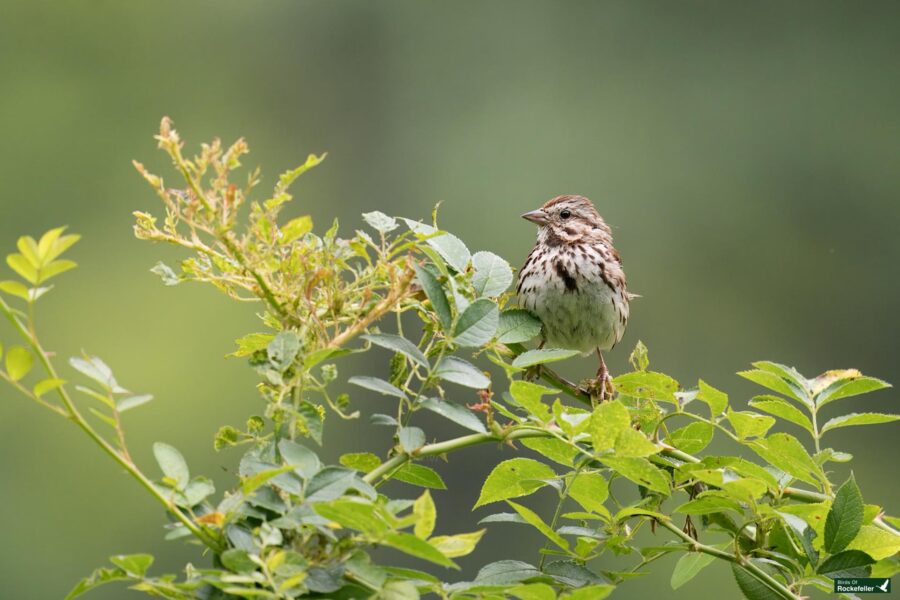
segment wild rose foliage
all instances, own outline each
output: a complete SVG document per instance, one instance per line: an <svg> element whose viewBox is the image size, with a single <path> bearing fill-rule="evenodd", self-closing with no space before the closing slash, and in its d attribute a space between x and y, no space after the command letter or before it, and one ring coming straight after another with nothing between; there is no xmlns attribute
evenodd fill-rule
<svg viewBox="0 0 900 600"><path fill-rule="evenodd" d="M702 381L688 387L650 368L646 349L640 342L630 357L634 370L615 378L616 398L594 406L581 387L560 377L548 365L575 353L557 349L526 350L524 345L540 335L540 322L509 303L513 273L506 261L491 252L471 252L461 240L436 226L371 211L352 237L339 237L337 223L318 235L309 216L281 219L292 182L323 159L312 155L303 166L282 175L268 200L251 201L258 170L233 183L247 146L242 140L225 149L217 139L186 159L176 130L164 119L158 139L184 183L178 190L134 163L162 200L164 214L135 213L137 238L181 245L189 255L177 269L160 263L153 269L167 286L189 281L207 282L234 299L260 301L263 327L237 340L237 351L259 375L265 415L249 417L244 426L223 425L214 439L214 448L245 447L234 488L218 495L210 479L193 474L177 449L161 442L153 447L160 471L148 474L132 461L121 422L152 397L122 388L101 358L80 355L68 361L73 370L61 374L37 335L33 306L51 288L46 282L76 265L61 256L79 239L59 227L38 238L22 237L6 262L20 279L0 282L0 308L20 341L7 347L0 376L17 392L76 424L174 517L165 537L199 544L212 554L208 569L187 565L183 576L151 574L151 555L117 556L73 588L71 599L109 581L125 580L135 589L164 598L376 598L404 600L428 596L457 599L602 599L669 553L681 554L670 581L677 589L717 558L731 563L737 587L749 600L797 599L811 587L831 592L831 577L889 576L898 571L899 522L868 503L845 466L853 457L827 445L827 432L841 427L887 423L899 417L868 412L833 415L850 398L889 386L854 370L829 371L811 380L780 364L761 360L740 375L762 386L747 410L735 410L726 394ZM440 536L431 491L446 488L438 467L423 460L486 442L530 450L496 465L479 490L470 490L475 506L497 508L470 531ZM510 527L532 527L546 539L532 563L504 560L485 565L473 581L451 581L456 558L472 553L483 536ZM372 424L373 452L345 454L338 465L323 465L314 449L323 443L326 421L336 418L368 418ZM342 356L379 347L392 353L382 377L354 376L346 380L360 389L351 397L331 392ZM421 410L440 415L467 433L438 443L420 425ZM423 571L374 562L369 552L382 545L421 559ZM544 516L527 507L528 497L544 487L558 495L558 509ZM703 454L716 434L730 439L740 455ZM391 478L406 483L412 499L386 497L378 488ZM390 414L369 414L372 395L388 396L397 406ZM632 568L612 572L605 555L627 556ZM648 527L657 532L652 546L642 546L634 536ZM791 433L768 433L781 420Z"/></svg>

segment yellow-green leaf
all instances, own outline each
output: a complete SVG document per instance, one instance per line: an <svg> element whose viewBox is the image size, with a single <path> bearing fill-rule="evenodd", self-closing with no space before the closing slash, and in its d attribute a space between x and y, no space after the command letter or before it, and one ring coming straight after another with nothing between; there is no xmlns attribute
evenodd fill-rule
<svg viewBox="0 0 900 600"><path fill-rule="evenodd" d="M436 520L436 511L434 503L429 491L425 490L423 494L414 502L413 509L413 514L415 518L414 534L421 539L427 539L432 533L434 529Z"/></svg>
<svg viewBox="0 0 900 600"><path fill-rule="evenodd" d="M528 458L514 458L499 463L491 472L486 479L474 508L497 501L528 495L547 484L543 480L553 479L557 474L546 464Z"/></svg>
<svg viewBox="0 0 900 600"><path fill-rule="evenodd" d="M16 281L2 281L0 284L0 290L11 295L15 296L27 301L30 300L30 295L29 288L20 282Z"/></svg>
<svg viewBox="0 0 900 600"><path fill-rule="evenodd" d="M802 427L813 434L813 427L809 418L794 405L779 397L772 395L761 395L755 397L749 402L750 406L781 418Z"/></svg>
<svg viewBox="0 0 900 600"><path fill-rule="evenodd" d="M848 547L850 549L860 550L866 553L876 560L880 560L894 555L900 552L900 536L884 530L872 525L866 525L861 527L858 534Z"/></svg>
<svg viewBox="0 0 900 600"><path fill-rule="evenodd" d="M631 428L631 419L627 408L618 400L598 404L591 415L590 430L594 451L599 452L613 449L620 434Z"/></svg>
<svg viewBox="0 0 900 600"><path fill-rule="evenodd" d="M448 558L454 558L468 555L474 550L477 544L487 530L483 529L476 532L446 536L437 536L429 540L429 543L437 549Z"/></svg>
<svg viewBox="0 0 900 600"><path fill-rule="evenodd" d="M831 430L844 427L863 425L887 423L897 421L900 417L897 415L877 413L853 413L836 417L831 419L822 426L821 433Z"/></svg>
<svg viewBox="0 0 900 600"><path fill-rule="evenodd" d="M23 347L17 346L12 346L7 352L5 365L8 376L13 381L18 381L27 375L33 365L33 357L31 353Z"/></svg>
<svg viewBox="0 0 900 600"><path fill-rule="evenodd" d="M6 261L8 265L12 269L23 278L35 286L38 282L38 273L36 268L21 254L15 253L7 256Z"/></svg>
<svg viewBox="0 0 900 600"><path fill-rule="evenodd" d="M526 522L534 527L548 539L563 550L568 551L569 547L568 541L548 526L535 512L528 508L511 501L507 500L507 502Z"/></svg>

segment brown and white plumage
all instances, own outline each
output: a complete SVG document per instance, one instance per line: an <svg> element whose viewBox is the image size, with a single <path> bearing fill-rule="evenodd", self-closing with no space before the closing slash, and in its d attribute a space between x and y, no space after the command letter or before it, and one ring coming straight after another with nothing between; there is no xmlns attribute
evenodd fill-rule
<svg viewBox="0 0 900 600"><path fill-rule="evenodd" d="M544 342L549 347L573 349L585 353L610 349L622 339L628 319L630 295L627 291L625 275L619 255L613 246L611 230L587 198L575 195L564 195L552 199L536 210L521 216L539 225L537 242L520 272L517 290L519 305L536 315L542 321ZM601 369L597 374L605 376L605 366L600 354Z"/></svg>

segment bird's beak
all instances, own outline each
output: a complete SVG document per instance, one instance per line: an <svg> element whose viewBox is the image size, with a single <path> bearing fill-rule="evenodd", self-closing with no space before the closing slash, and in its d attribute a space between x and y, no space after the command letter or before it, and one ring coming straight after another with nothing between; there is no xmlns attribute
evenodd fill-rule
<svg viewBox="0 0 900 600"><path fill-rule="evenodd" d="M521 217L529 221L539 225L544 225L548 224L549 220L547 213L541 209L538 209L522 214Z"/></svg>

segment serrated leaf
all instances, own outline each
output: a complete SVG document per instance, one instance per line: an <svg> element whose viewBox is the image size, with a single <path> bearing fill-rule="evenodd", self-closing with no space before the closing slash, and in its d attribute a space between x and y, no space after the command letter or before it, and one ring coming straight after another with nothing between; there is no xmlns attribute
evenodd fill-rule
<svg viewBox="0 0 900 600"><path fill-rule="evenodd" d="M691 454L695 454L701 451L708 446L713 437L713 428L711 424L700 422L694 422L671 432L668 437L669 443L684 452Z"/></svg>
<svg viewBox="0 0 900 600"><path fill-rule="evenodd" d="M507 499L528 495L547 484L542 480L548 480L556 477L555 472L547 465L531 459L523 458L514 458L499 463L486 478L477 501L473 508L477 508L487 504Z"/></svg>
<svg viewBox="0 0 900 600"><path fill-rule="evenodd" d="M183 489L187 484L190 478L189 471L187 464L180 452L171 445L160 442L156 442L153 446L153 452L157 462L164 475L175 483L177 489Z"/></svg>
<svg viewBox="0 0 900 600"><path fill-rule="evenodd" d="M19 381L29 373L33 366L33 356L28 350L20 346L12 346L7 351L5 361L5 365L8 377L13 381Z"/></svg>
<svg viewBox="0 0 900 600"><path fill-rule="evenodd" d="M826 422L821 428L820 433L824 433L830 430L845 427L862 425L879 424L892 422L900 420L900 416L896 415L877 413L852 413L833 418Z"/></svg>
<svg viewBox="0 0 900 600"><path fill-rule="evenodd" d="M300 348L300 341L298 335L292 331L280 331L266 347L268 357L273 366L280 371L283 371L292 364L298 353Z"/></svg>
<svg viewBox="0 0 900 600"><path fill-rule="evenodd" d="M402 398L406 398L406 394L401 390L387 381L376 377L366 376L354 376L349 379L348 383L374 391L386 395Z"/></svg>
<svg viewBox="0 0 900 600"><path fill-rule="evenodd" d="M553 543L565 551L569 550L569 544L567 540L557 533L544 522L535 512L528 508L511 501L507 500L507 502L527 523L531 525Z"/></svg>
<svg viewBox="0 0 900 600"><path fill-rule="evenodd" d="M513 278L513 273L507 261L492 252L481 251L475 253L472 257L472 264L474 268L474 273L472 277L472 284L478 297L485 296L495 297L501 294L511 285Z"/></svg>
<svg viewBox="0 0 900 600"><path fill-rule="evenodd" d="M455 568L458 568L454 562L445 556L437 549L427 542L418 538L412 534L400 532L388 532L383 538L382 543L409 555L429 561L439 565Z"/></svg>
<svg viewBox="0 0 900 600"><path fill-rule="evenodd" d="M755 413L751 411L735 411L728 409L726 416L733 428L739 439L744 440L750 438L764 436L767 431L774 425L775 419L771 417Z"/></svg>
<svg viewBox="0 0 900 600"><path fill-rule="evenodd" d="M289 244L299 239L308 233L313 230L313 223L312 218L308 215L303 215L290 220L280 228L282 236L281 241L282 244Z"/></svg>
<svg viewBox="0 0 900 600"><path fill-rule="evenodd" d="M304 479L310 479L316 475L322 468L322 464L317 454L302 444L289 440L285 439L278 442L278 449L283 460L288 464L293 466L296 473ZM344 457L341 457L341 463L344 464ZM381 461L376 458L379 464Z"/></svg>
<svg viewBox="0 0 900 600"><path fill-rule="evenodd" d="M473 412L461 406L434 398L429 398L419 403L421 407L438 414L456 423L469 430L481 433L485 433L487 430L484 424Z"/></svg>
<svg viewBox="0 0 900 600"><path fill-rule="evenodd" d="M644 458L636 458L609 456L599 458L601 462L614 470L621 475L634 482L655 491L665 494L670 492L669 485L670 479L667 473L661 470Z"/></svg>
<svg viewBox="0 0 900 600"><path fill-rule="evenodd" d="M147 554L134 554L130 555L118 555L110 557L109 561L133 577L143 577L154 561L154 556Z"/></svg>
<svg viewBox="0 0 900 600"><path fill-rule="evenodd" d="M536 365L549 363L564 360L580 354L578 350L554 349L536 349L527 351L516 357L512 363L514 367L522 369Z"/></svg>
<svg viewBox="0 0 900 600"><path fill-rule="evenodd" d="M547 584L543 583L533 583L515 586L505 591L518 600L556 600L557 596L553 588Z"/></svg>
<svg viewBox="0 0 900 600"><path fill-rule="evenodd" d="M614 378L615 387L620 394L631 396L638 398L656 401L675 402L675 395L679 387L678 381L665 374L651 371L639 371L624 374Z"/></svg>
<svg viewBox="0 0 900 600"><path fill-rule="evenodd" d="M387 334L367 334L360 337L376 345L402 354L406 356L423 367L428 368L429 364L428 360L419 348L410 341L403 337L397 335Z"/></svg>
<svg viewBox="0 0 900 600"><path fill-rule="evenodd" d="M757 454L772 465L794 477L811 484L816 485L818 480L825 479L820 466L815 463L801 443L795 437L782 433L775 433L764 439L755 440L746 444Z"/></svg>
<svg viewBox="0 0 900 600"><path fill-rule="evenodd" d="M98 568L88 577L79 581L66 597L66 600L72 600L99 586L110 582L128 579L128 575L121 569L117 568L113 569L109 568Z"/></svg>
<svg viewBox="0 0 900 600"><path fill-rule="evenodd" d="M699 379L697 399L706 403L710 408L712 418L722 414L726 410L728 403L728 395Z"/></svg>
<svg viewBox="0 0 900 600"><path fill-rule="evenodd" d="M863 522L864 508L861 493L852 475L837 491L835 497L826 519L824 534L824 547L830 554L836 554L847 547L859 532Z"/></svg>
<svg viewBox="0 0 900 600"><path fill-rule="evenodd" d="M876 562L875 559L864 552L859 550L846 550L828 557L818 568L817 573L833 579L840 578L855 578L868 577L871 571L870 566Z"/></svg>
<svg viewBox="0 0 900 600"><path fill-rule="evenodd" d="M372 453L367 453L348 453L341 456L339 460L340 464L349 468L357 470L366 473L378 467L382 462L378 456Z"/></svg>
<svg viewBox="0 0 900 600"><path fill-rule="evenodd" d="M587 511L605 515L609 513L603 504L609 495L608 488L608 484L601 474L597 473L582 473L576 475L569 486L568 491L569 496L579 504Z"/></svg>
<svg viewBox="0 0 900 600"><path fill-rule="evenodd" d="M809 406L810 402L805 396L802 391L798 390L790 384L781 376L770 371L760 369L737 372L737 374L742 377L769 389L789 397L805 405Z"/></svg>
<svg viewBox="0 0 900 600"><path fill-rule="evenodd" d="M742 566L732 563L732 571L739 588L747 600L781 600L782 597ZM755 565L759 561L753 561Z"/></svg>
<svg viewBox="0 0 900 600"><path fill-rule="evenodd" d="M499 316L498 307L493 301L485 298L480 298L467 307L459 318L454 331L454 342L463 347L480 347L492 339L497 329Z"/></svg>
<svg viewBox="0 0 900 600"><path fill-rule="evenodd" d="M593 447L595 452L600 452L613 449L620 434L631 428L631 419L627 408L618 399L608 402L600 403L593 411L590 423L590 430Z"/></svg>
<svg viewBox="0 0 900 600"><path fill-rule="evenodd" d="M421 465L412 463L408 463L393 473L392 478L403 482L422 487L434 489L446 489L446 486L439 474L431 468Z"/></svg>
<svg viewBox="0 0 900 600"><path fill-rule="evenodd" d="M464 360L454 356L445 356L437 364L434 371L434 375L441 379L475 389L484 389L490 387L490 379L479 369L470 363Z"/></svg>
<svg viewBox="0 0 900 600"><path fill-rule="evenodd" d="M526 342L534 338L540 334L542 328L542 324L540 320L527 311L522 309L508 309L500 312L498 326L496 334L498 341L505 344L520 343Z"/></svg>
<svg viewBox="0 0 900 600"><path fill-rule="evenodd" d="M726 497L719 493L704 493L696 498L685 503L674 509L674 512L683 514L694 515L700 515L721 512L728 510L732 510L740 514L742 513L741 507L736 501Z"/></svg>
<svg viewBox="0 0 900 600"><path fill-rule="evenodd" d="M542 396L549 395L559 394L559 390L547 387L527 381L517 380L511 383L510 388L510 394L515 401L531 415L538 419L539 422L545 423L551 420L551 411L550 407L542 402Z"/></svg>
<svg viewBox="0 0 900 600"><path fill-rule="evenodd" d="M417 264L413 264L419 284L422 287L434 310L444 331L449 331L452 325L453 318L449 303L443 288L436 278L428 269Z"/></svg>
<svg viewBox="0 0 900 600"><path fill-rule="evenodd" d="M150 394L142 394L123 398L117 401L116 404L117 409L120 413L137 407L150 402L154 397Z"/></svg>
<svg viewBox="0 0 900 600"><path fill-rule="evenodd" d="M683 555L676 564L670 579L670 584L673 589L678 589L692 579L704 568L710 564L715 560L715 556L699 552L690 552Z"/></svg>
<svg viewBox="0 0 900 600"><path fill-rule="evenodd" d="M396 219L385 214L379 211L373 211L371 212L363 213L362 216L366 223L370 225L372 228L381 233L387 233L396 229L399 225Z"/></svg>
<svg viewBox="0 0 900 600"><path fill-rule="evenodd" d="M437 536L430 539L429 543L440 551L445 556L449 558L454 558L468 555L475 550L476 546L486 531L483 529L475 532L445 536Z"/></svg>
<svg viewBox="0 0 900 600"><path fill-rule="evenodd" d="M552 460L565 466L572 467L574 459L578 454L578 450L574 448L569 444L557 439L551 438L525 438L520 441L524 446L537 452L543 456Z"/></svg>
<svg viewBox="0 0 900 600"><path fill-rule="evenodd" d="M750 406L781 418L802 427L813 434L813 428L810 419L802 412L792 404L779 397L768 395L755 396L749 403Z"/></svg>
<svg viewBox="0 0 900 600"><path fill-rule="evenodd" d="M848 549L852 549L864 551L876 560L881 560L896 555L900 550L900 535L886 531L873 525L863 525L860 529L858 534L853 541L849 544Z"/></svg>
<svg viewBox="0 0 900 600"><path fill-rule="evenodd" d="M828 382L831 374L836 373L835 380L819 391L816 397L816 402L819 408L836 400L863 394L891 387L887 382L871 377L863 376L855 370L829 372L819 377L816 381L823 379Z"/></svg>
<svg viewBox="0 0 900 600"><path fill-rule="evenodd" d="M425 445L426 437L424 432L421 428L415 427L402 427L397 435L401 446L405 452L412 453Z"/></svg>
<svg viewBox="0 0 900 600"><path fill-rule="evenodd" d="M446 262L458 272L465 272L471 256L469 250L459 238L451 234L439 230L429 225L407 219L403 219L412 232L420 236L427 237L426 243L436 250Z"/></svg>

